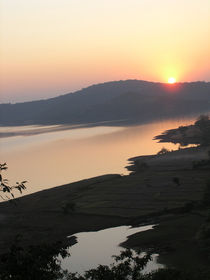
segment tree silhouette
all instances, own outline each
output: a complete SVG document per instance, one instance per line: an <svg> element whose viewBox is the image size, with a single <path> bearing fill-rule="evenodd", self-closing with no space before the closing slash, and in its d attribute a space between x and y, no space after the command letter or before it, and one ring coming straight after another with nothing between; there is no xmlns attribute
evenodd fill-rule
<svg viewBox="0 0 210 280"><path fill-rule="evenodd" d="M16 186L15 184L14 186L9 184L9 180L5 178L3 178L2 173L2 171L4 171L8 169L7 164L5 163L1 164L0 165L0 192L2 192L2 195L0 195L1 199L5 201L9 200L9 201L14 198L15 198L14 193L15 190L18 190L22 195L22 191L26 189L25 183L26 185L27 181L16 182Z"/></svg>
<svg viewBox="0 0 210 280"><path fill-rule="evenodd" d="M208 115L201 115L195 122L193 125L183 126L181 126L175 129L171 129L163 132L162 134L158 135L153 138L154 140L158 140L159 143L165 143L170 142L175 144L179 144L184 147L189 145L192 144L200 146L209 146L210 144L210 120Z"/></svg>
<svg viewBox="0 0 210 280"><path fill-rule="evenodd" d="M72 273L62 269L61 265L61 261L58 257L58 254L64 258L69 255L68 251L64 248L61 248L58 242L50 245L44 244L40 244L39 246L21 247L17 240L11 247L7 253L0 255L0 280L20 280L24 279L29 280L201 280L209 280L209 276L210 274L208 269L204 269L195 271L189 271L185 272L180 270L163 268L144 275L143 270L151 258L151 254L147 254L141 256L128 249L129 250L122 251L119 256L113 256L115 262L109 266L105 265L99 265L97 268L88 270L82 276L78 273Z"/></svg>
<svg viewBox="0 0 210 280"><path fill-rule="evenodd" d="M157 153L157 155L161 155L171 152L169 150L164 147Z"/></svg>

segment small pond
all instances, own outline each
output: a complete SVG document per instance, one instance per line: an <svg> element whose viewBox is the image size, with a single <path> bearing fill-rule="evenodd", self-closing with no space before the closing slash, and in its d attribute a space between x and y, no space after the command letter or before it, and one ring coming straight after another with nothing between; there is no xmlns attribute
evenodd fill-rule
<svg viewBox="0 0 210 280"><path fill-rule="evenodd" d="M111 228L106 229L94 232L84 232L78 233L74 235L77 239L77 243L68 249L71 256L64 259L62 259L62 268L69 270L71 272L77 272L81 274L90 269L95 268L100 264L105 265L110 265L113 261L112 255L119 255L123 248L118 245L127 240L127 237L135 233L154 229L153 228L153 225L147 225L133 228L129 226L122 226ZM157 262L158 254L152 254L152 260L148 264L144 272L150 272L164 266Z"/></svg>

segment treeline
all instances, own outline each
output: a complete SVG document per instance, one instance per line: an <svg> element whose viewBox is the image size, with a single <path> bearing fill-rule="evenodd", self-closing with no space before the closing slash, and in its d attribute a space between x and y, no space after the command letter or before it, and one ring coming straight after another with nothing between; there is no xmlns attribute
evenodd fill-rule
<svg viewBox="0 0 210 280"><path fill-rule="evenodd" d="M210 145L210 120L208 115L201 115L195 122L193 125L183 126L181 126L176 129L171 129L166 131L161 134L154 137L154 140L158 140L160 142L170 142L176 144L180 144L180 146L187 146L193 144L197 145L198 146L206 146Z"/></svg>
<svg viewBox="0 0 210 280"><path fill-rule="evenodd" d="M23 125L40 124L44 125L55 124L91 124L97 122L111 122L115 121L117 125L120 119L120 124L141 123L158 120L162 120L173 117L181 116L181 117L193 114L200 114L207 111L209 108L210 97L209 93L210 89L210 83L201 82L187 83L179 83L172 85L135 80L128 80L126 81L118 81L95 85L83 89L79 91L44 100L33 101L29 102L12 104L0 104L0 125Z"/></svg>

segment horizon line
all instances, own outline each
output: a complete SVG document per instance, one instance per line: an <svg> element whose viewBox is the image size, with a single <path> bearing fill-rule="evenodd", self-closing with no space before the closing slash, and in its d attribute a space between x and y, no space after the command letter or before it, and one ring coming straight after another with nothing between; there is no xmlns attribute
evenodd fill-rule
<svg viewBox="0 0 210 280"><path fill-rule="evenodd" d="M158 84L162 84L172 86L183 84L203 83L210 83L210 81L202 80L190 81L180 82L176 81L175 83L171 84L167 82L151 81L147 80L135 79L127 79L123 80L113 80L96 83L82 87L74 91L68 92L61 94L55 96L37 99L18 101L10 101L2 103L0 103L0 105L13 104L17 104L31 102L42 101L56 98L70 94L73 94L84 90L92 87L106 84L111 83L115 83L132 81L136 81L148 83Z"/></svg>

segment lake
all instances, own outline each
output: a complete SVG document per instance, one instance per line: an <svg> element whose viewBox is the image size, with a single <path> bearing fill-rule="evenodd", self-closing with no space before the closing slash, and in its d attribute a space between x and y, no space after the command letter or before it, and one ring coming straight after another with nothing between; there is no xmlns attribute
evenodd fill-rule
<svg viewBox="0 0 210 280"><path fill-rule="evenodd" d="M177 149L178 147L173 144L162 144L152 141L153 137L163 132L163 131L192 123L194 119L177 119L175 120L161 121L153 123L128 127L100 126L85 128L78 128L62 126L52 126L0 127L0 152L1 158L0 162L7 162L9 168L5 175L5 177L10 179L11 184L17 181L25 180L29 181L27 191L23 194L28 194L45 189L87 178L110 173L127 174L129 173L125 167L128 163L128 159L136 156L157 153L163 146L169 149ZM111 255L118 255L122 249L119 244L126 240L127 236L139 231L151 229L151 226L136 228L130 228L125 226L94 232L88 232L75 234L79 242L70 248L71 257L62 261L62 266L69 269L73 272L78 272L82 273L86 270L95 267L99 264L109 264L113 262ZM153 259L147 267L147 271L160 267L156 260L157 255L153 255Z"/></svg>
<svg viewBox="0 0 210 280"><path fill-rule="evenodd" d="M111 228L106 229L94 232L84 232L78 233L74 235L77 239L77 243L68 249L71 256L64 259L60 258L62 262L62 268L70 271L71 272L77 272L81 274L90 269L95 268L100 264L103 265L109 265L114 262L113 255L119 255L123 248L118 245L127 240L127 236L143 231L152 230L153 226L149 224L148 226L132 227L126 226L122 226ZM160 268L164 267L163 265L158 263L157 260L158 255L153 253L151 261L149 261L143 272L147 273Z"/></svg>
<svg viewBox="0 0 210 280"><path fill-rule="evenodd" d="M126 127L100 126L85 128L76 128L61 126L50 126L46 127L38 126L12 127L0 127L0 132L1 136L0 143L0 162L7 162L9 168L4 176L9 179L11 184L17 181L28 180L28 185L27 191L23 194L27 194L64 184L96 176L110 173L127 174L129 173L125 167L128 163L127 160L132 157L142 155L157 153L163 146L169 149L177 149L176 145L168 143L158 143L153 140L153 137L168 129L175 128L181 125L186 125L192 123L194 119L177 119L175 120L161 121L153 123L142 125ZM14 135L9 137L7 135Z"/></svg>

